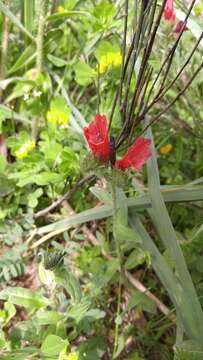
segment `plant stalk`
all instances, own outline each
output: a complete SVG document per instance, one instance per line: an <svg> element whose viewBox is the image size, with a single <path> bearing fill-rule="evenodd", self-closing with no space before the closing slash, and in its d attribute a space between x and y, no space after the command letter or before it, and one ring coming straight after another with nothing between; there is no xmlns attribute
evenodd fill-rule
<svg viewBox="0 0 203 360"><path fill-rule="evenodd" d="M39 15L38 26L38 30L36 42L37 46L37 50L36 67L36 76L37 76L42 72L43 68L43 52L44 38L44 34L46 18L46 12L48 5L48 0L40 0L39 3L39 10L38 17ZM38 129L39 117L38 119L37 117L33 119L32 128L32 137L35 142L36 142L37 135Z"/></svg>
<svg viewBox="0 0 203 360"><path fill-rule="evenodd" d="M122 267L122 257L121 250L118 237L117 236L117 210L116 187L116 183L114 175L112 170L112 198L113 218L113 231L114 239L116 247L117 256L119 260L119 283L118 290L117 307L115 324L114 335L114 346L112 359L113 357L114 359L118 348L118 344L119 326L119 321L118 321L120 313L121 307L121 296L122 276L122 272L123 274Z"/></svg>
<svg viewBox="0 0 203 360"><path fill-rule="evenodd" d="M6 73L6 69L8 50L9 31L9 18L6 16L4 16L3 29L2 39L1 50L0 72L0 80L4 80L5 78ZM0 87L0 102L2 101L3 93L3 91ZM9 9L10 4L10 0L6 0L5 3L5 4Z"/></svg>

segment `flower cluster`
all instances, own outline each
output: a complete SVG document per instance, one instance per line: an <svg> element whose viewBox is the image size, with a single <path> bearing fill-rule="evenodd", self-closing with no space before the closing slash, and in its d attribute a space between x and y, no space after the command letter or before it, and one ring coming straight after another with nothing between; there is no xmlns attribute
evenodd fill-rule
<svg viewBox="0 0 203 360"><path fill-rule="evenodd" d="M111 139L109 136L106 117L98 114L95 117L95 119L88 127L84 128L84 134L91 150L94 156L103 162L107 162L111 161L111 151L112 153L111 144ZM112 165L117 169L122 170L132 168L139 171L151 155L150 148L151 140L142 137L138 137L132 146L130 146L126 154L119 160L114 160Z"/></svg>
<svg viewBox="0 0 203 360"><path fill-rule="evenodd" d="M167 0L165 5L164 12L164 19L169 22L174 23L176 19L176 16L174 6L174 0ZM178 34L179 33L183 30L186 30L186 22L184 21L178 21L175 26L174 31L174 32Z"/></svg>
<svg viewBox="0 0 203 360"><path fill-rule="evenodd" d="M122 61L122 56L120 52L107 52L106 54L101 57L99 64L99 72L100 74L104 74L108 70L110 66L117 67L121 65Z"/></svg>
<svg viewBox="0 0 203 360"><path fill-rule="evenodd" d="M17 158L22 159L28 156L28 155L35 147L36 146L34 141L29 140L20 147L19 150L17 150L15 154Z"/></svg>

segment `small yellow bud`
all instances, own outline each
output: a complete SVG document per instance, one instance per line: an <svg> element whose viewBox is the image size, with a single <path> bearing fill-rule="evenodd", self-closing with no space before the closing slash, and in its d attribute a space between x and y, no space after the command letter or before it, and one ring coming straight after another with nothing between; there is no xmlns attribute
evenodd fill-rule
<svg viewBox="0 0 203 360"><path fill-rule="evenodd" d="M28 155L35 147L36 146L34 141L28 140L30 141L28 141L21 146L19 150L17 150L15 154L17 158L22 159L28 156Z"/></svg>
<svg viewBox="0 0 203 360"><path fill-rule="evenodd" d="M62 6L58 6L57 8L57 12L62 13L66 12L65 11L64 7Z"/></svg>
<svg viewBox="0 0 203 360"><path fill-rule="evenodd" d="M173 148L172 144L166 144L165 146L161 147L159 151L160 151L160 154L165 155L171 152Z"/></svg>

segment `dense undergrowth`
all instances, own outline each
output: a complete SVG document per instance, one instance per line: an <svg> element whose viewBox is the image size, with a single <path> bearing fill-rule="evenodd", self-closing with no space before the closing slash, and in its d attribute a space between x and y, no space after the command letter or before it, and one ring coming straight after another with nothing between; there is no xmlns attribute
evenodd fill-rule
<svg viewBox="0 0 203 360"><path fill-rule="evenodd" d="M113 359L134 360L203 360L202 326L203 284L203 238L202 215L203 185L202 118L203 74L201 70L194 76L197 68L202 67L203 43L203 1L186 2L175 2L175 20L165 19L163 2L150 1L70 0L56 1L40 0L0 1L0 25L1 47L0 82L0 236L1 247L0 268L0 359L85 360ZM82 130L94 119L96 113L104 114L110 123L110 131L116 140L118 159L122 156L135 138L146 135L156 147L143 171L118 171L91 155ZM162 14L153 44L147 59L146 53L160 9ZM165 59L167 64L158 82L153 83ZM185 28L177 30L177 24L188 16ZM182 67L194 49L186 67ZM177 47L173 47L182 31ZM178 73L177 81L171 83Z"/></svg>

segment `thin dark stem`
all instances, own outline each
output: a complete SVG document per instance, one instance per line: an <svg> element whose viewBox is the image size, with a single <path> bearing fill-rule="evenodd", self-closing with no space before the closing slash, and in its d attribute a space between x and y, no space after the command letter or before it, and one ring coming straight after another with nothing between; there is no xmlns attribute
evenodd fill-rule
<svg viewBox="0 0 203 360"><path fill-rule="evenodd" d="M139 17L138 29L136 29L135 36L135 44L133 44L132 56L132 60L130 69L127 80L126 89L123 103L122 107L122 111L123 121L125 120L125 122L127 121L126 117L128 104L129 98L130 86L134 71L134 69L137 58L139 40L140 38L143 21L144 20L143 7L142 7L140 16Z"/></svg>
<svg viewBox="0 0 203 360"><path fill-rule="evenodd" d="M164 88L162 92L159 95L159 91L157 94L149 105L145 110L145 112L141 115L146 115L144 114L150 110L153 105L159 101L174 84L180 76L190 61L196 50L199 44L203 38L203 32L202 32L198 40L192 50L187 59L172 81L170 82L168 86Z"/></svg>
<svg viewBox="0 0 203 360"><path fill-rule="evenodd" d="M158 28L160 24L166 1L167 0L164 0L156 20L155 23L150 39L144 50L144 52L137 81L134 95L136 98L136 92L145 73L147 66L148 66L148 62L152 49L155 39ZM125 140L128 135L126 129L129 128L128 123L131 119L133 115L134 111L134 105L131 104L131 110L129 115L126 119L124 125L120 134L117 140L116 147L117 148L121 147L120 146ZM124 102L124 109L126 115L126 111L127 101L125 97ZM154 16L155 12L155 7L154 10L151 16ZM129 93L127 88L126 93L129 97ZM151 25L154 22L152 21Z"/></svg>
<svg viewBox="0 0 203 360"><path fill-rule="evenodd" d="M169 61L171 61L171 57L173 58L176 49L179 43L183 33L184 29L184 27L183 27L175 42L173 46L169 51L166 56L160 68L154 81L153 80L152 86L149 92L147 102L148 103L154 88L165 66L168 62ZM193 0L186 16L185 21L187 21L188 17L189 17L193 7L196 0ZM163 82L158 92L156 96L156 97L159 96L160 92L162 90ZM146 114L146 112L149 110L144 110ZM168 72L165 73L168 74ZM169 72L169 69L168 70ZM164 81L165 83L165 80Z"/></svg>
<svg viewBox="0 0 203 360"><path fill-rule="evenodd" d="M83 185L91 181L95 178L95 175L90 175L83 178L80 178L72 188L57 200L47 207L41 210L34 214L34 218L36 219L42 216L44 216L48 213L56 208L61 205L63 201L70 199L71 196Z"/></svg>
<svg viewBox="0 0 203 360"><path fill-rule="evenodd" d="M124 23L124 33L123 37L122 52L122 64L121 71L120 82L119 99L119 100L121 106L122 92L123 85L124 79L124 74L125 76L124 69L125 62L126 48L126 43L127 33L128 15L128 4L129 0L125 0L125 6Z"/></svg>
<svg viewBox="0 0 203 360"><path fill-rule="evenodd" d="M142 95L140 100L139 107L137 111L137 114L139 114L144 104L144 101L147 89L152 76L153 68L149 68L146 78L146 80L144 82L144 88L142 92ZM133 121L130 132L128 143L130 143L131 142L134 131L137 124L137 121Z"/></svg>
<svg viewBox="0 0 203 360"><path fill-rule="evenodd" d="M145 127L141 133L141 134L145 132L148 128L158 120L159 120L160 117L169 110L177 100L181 97L191 84L200 71L202 70L203 66L203 61L199 66L194 73L191 78L184 87L177 95L174 99L174 100L169 103L152 121Z"/></svg>
<svg viewBox="0 0 203 360"><path fill-rule="evenodd" d="M108 130L110 130L113 118L113 117L115 110L116 106L119 96L119 89L117 89L116 92L113 103L111 112L109 120L109 123Z"/></svg>

